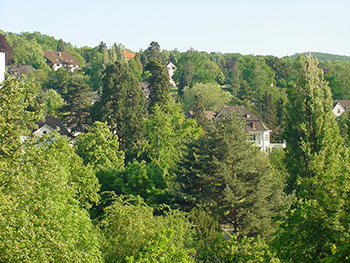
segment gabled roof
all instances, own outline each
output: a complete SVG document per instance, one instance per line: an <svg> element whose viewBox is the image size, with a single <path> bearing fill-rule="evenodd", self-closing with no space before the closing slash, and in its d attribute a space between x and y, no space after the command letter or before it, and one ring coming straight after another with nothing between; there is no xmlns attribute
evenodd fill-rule
<svg viewBox="0 0 350 263"><path fill-rule="evenodd" d="M345 109L349 108L350 110L350 100L337 100L333 101L333 109L337 104L337 103L341 104Z"/></svg>
<svg viewBox="0 0 350 263"><path fill-rule="evenodd" d="M271 131L255 114L250 112L248 109L243 106L223 106L221 110L217 113L216 118L217 119L224 118L224 117L229 115L233 112L235 112L239 113L246 122L246 127L244 128L248 131Z"/></svg>
<svg viewBox="0 0 350 263"><path fill-rule="evenodd" d="M20 75L26 75L30 73L35 71L33 67L30 65L12 65L8 66L8 73L11 74L22 76Z"/></svg>
<svg viewBox="0 0 350 263"><path fill-rule="evenodd" d="M128 52L128 51L126 48L125 50L124 53L125 51L125 56L127 60L132 59L134 58L136 54L134 53Z"/></svg>
<svg viewBox="0 0 350 263"><path fill-rule="evenodd" d="M79 66L80 64L79 60L70 54L66 52L62 51L44 51L45 56L47 60L48 60L53 64L63 64L70 65Z"/></svg>
<svg viewBox="0 0 350 263"><path fill-rule="evenodd" d="M48 116L50 117L46 117L45 120L38 123L37 124L39 129L45 125L46 125L53 129L57 130L59 134L69 136L69 132L68 131L62 122L62 121L55 117L54 117Z"/></svg>

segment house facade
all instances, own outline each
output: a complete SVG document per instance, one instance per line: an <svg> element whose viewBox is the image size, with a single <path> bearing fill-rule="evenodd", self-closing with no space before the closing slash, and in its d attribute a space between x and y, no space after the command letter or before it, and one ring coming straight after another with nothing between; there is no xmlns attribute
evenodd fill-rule
<svg viewBox="0 0 350 263"><path fill-rule="evenodd" d="M5 79L5 54L4 52L0 52L0 85Z"/></svg>
<svg viewBox="0 0 350 263"><path fill-rule="evenodd" d="M166 66L170 80L170 85L174 87L176 87L176 83L175 82L172 78L175 73L177 69L177 68L174 63L170 62L168 62Z"/></svg>
<svg viewBox="0 0 350 263"><path fill-rule="evenodd" d="M336 117L340 117L342 114L350 109L350 100L335 100L337 101L333 101L333 110L332 108L333 113Z"/></svg>
<svg viewBox="0 0 350 263"><path fill-rule="evenodd" d="M32 134L36 136L41 137L46 134L48 134L55 130L62 136L68 136L70 135L68 131L62 122L62 121L55 117L54 117L48 116L50 117L46 117L45 120L38 123L38 128L32 131Z"/></svg>
<svg viewBox="0 0 350 263"><path fill-rule="evenodd" d="M79 60L70 54L66 52L60 51L44 51L44 53L46 60L47 64L55 71L56 71L60 68L64 68L68 71L72 72L75 70L79 69L80 65L80 64Z"/></svg>

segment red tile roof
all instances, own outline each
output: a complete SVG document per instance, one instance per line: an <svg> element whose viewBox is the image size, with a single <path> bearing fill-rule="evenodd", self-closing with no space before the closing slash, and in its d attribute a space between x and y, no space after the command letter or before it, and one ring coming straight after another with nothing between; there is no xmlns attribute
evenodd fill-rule
<svg viewBox="0 0 350 263"><path fill-rule="evenodd" d="M134 58L136 54L134 53L127 52L129 51L125 49L125 56L127 60L132 59Z"/></svg>

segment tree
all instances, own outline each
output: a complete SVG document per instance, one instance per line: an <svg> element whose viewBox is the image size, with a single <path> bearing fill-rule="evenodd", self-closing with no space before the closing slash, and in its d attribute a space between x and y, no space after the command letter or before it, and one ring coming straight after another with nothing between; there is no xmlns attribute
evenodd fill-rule
<svg viewBox="0 0 350 263"><path fill-rule="evenodd" d="M181 207L186 210L196 207L201 207L218 217L221 224L231 225L234 233L240 236L254 236L258 235L269 236L276 230L273 218L281 213L283 207L290 202L283 192L284 185L283 178L272 169L265 155L249 142L247 134L244 130L244 124L240 116L230 115L207 131L207 133L198 140L189 145L189 150L180 165L177 180L181 189L178 195L178 202Z"/></svg>
<svg viewBox="0 0 350 263"><path fill-rule="evenodd" d="M122 196L116 199L110 206L105 209L105 214L100 224L101 231L103 235L102 244L102 249L105 261L106 263L115 262L123 262L128 257L131 263L134 259L140 260L150 254L150 248L157 251L162 250L164 246L172 248L164 255L169 258L181 258L181 255L189 257L188 253L191 246L192 238L192 233L191 225L188 221L183 213L171 210L167 212L163 209L164 216L154 216L155 209L147 206L139 198L131 197L127 198ZM160 253L154 253L153 256L158 257ZM157 245L161 242L166 242L161 245Z"/></svg>
<svg viewBox="0 0 350 263"><path fill-rule="evenodd" d="M40 140L36 142L27 140L26 145L22 144L22 151L15 155L5 163L2 158L0 165L0 260L4 262L22 262L26 261L37 262L65 262L73 260L77 262L101 262L101 255L96 230L89 218L87 211L81 205L85 205L81 191L87 191L86 170L79 175L77 172L81 163L62 152L61 141L51 141Z"/></svg>
<svg viewBox="0 0 350 263"><path fill-rule="evenodd" d="M150 75L148 79L149 85L148 87L150 91L149 100L149 108L152 109L157 103L161 107L168 104L169 100L170 93L169 76L166 70L166 67L164 66L158 61L152 58L147 65L145 70L149 71Z"/></svg>
<svg viewBox="0 0 350 263"><path fill-rule="evenodd" d="M143 134L143 119L146 113L145 106L145 98L141 89L139 88L137 80L126 63L117 61L116 63L107 66L105 72L105 76L103 79L103 88L100 100L95 103L93 109L93 120L106 121L112 133L117 135L120 140L120 147L126 154L126 159L129 160L137 147L137 145Z"/></svg>
<svg viewBox="0 0 350 263"><path fill-rule="evenodd" d="M157 164L160 169L166 174L168 174L170 169L175 169L177 163L182 157L186 151L187 148L185 143L197 138L203 131L199 128L198 128L195 121L191 119L186 120L184 114L180 109L180 105L176 104L172 102L162 108L160 106L156 105L148 119L145 120L145 140L141 151L152 161Z"/></svg>
<svg viewBox="0 0 350 263"><path fill-rule="evenodd" d="M64 100L55 90L51 89L50 89L46 91L45 91L43 95L45 104L46 106L46 116L56 116L58 112L58 111L64 104Z"/></svg>
<svg viewBox="0 0 350 263"><path fill-rule="evenodd" d="M144 52L148 59L149 62L151 59L155 59L159 61L161 61L160 46L158 42L154 41L152 41L149 46Z"/></svg>
<svg viewBox="0 0 350 263"><path fill-rule="evenodd" d="M67 91L64 96L66 104L62 107L62 111L64 114L64 119L67 125L73 133L79 131L79 132L86 131L88 126L91 122L91 117L90 113L92 105L92 97L93 95L90 87L87 83L88 79L85 75L79 74L72 74L69 78L65 88Z"/></svg>
<svg viewBox="0 0 350 263"><path fill-rule="evenodd" d="M349 185L348 154L342 146L343 143L339 134L339 130L334 116L332 112L332 98L330 90L327 84L323 79L323 72L317 66L317 62L311 58L298 58L299 76L295 84L290 86L288 95L289 99L286 132L288 140L286 151L286 166L289 174L287 191L296 193L296 198L291 210L284 222L278 236L276 246L280 248L279 253L281 259L292 261L296 258L298 262L314 262L319 260L330 253L330 247L341 237L347 234L348 215L348 205L345 196L349 196Z"/></svg>
<svg viewBox="0 0 350 263"><path fill-rule="evenodd" d="M230 93L222 90L222 88L217 84L208 83L206 84L197 83L191 88L185 88L183 97L184 109L186 111L192 110L194 106L195 97L201 94L203 106L205 110L209 110L218 111L225 105L230 101L231 97Z"/></svg>
<svg viewBox="0 0 350 263"><path fill-rule="evenodd" d="M61 38L58 42L56 50L59 51L65 51L65 44L63 40Z"/></svg>
<svg viewBox="0 0 350 263"><path fill-rule="evenodd" d="M133 195L142 197L146 204L153 207L161 204L165 204L169 202L168 184L164 174L154 162L147 163L144 161L139 162L135 160L129 163L124 169L102 169L97 172L97 176L101 185L101 192L112 192L118 196L121 195Z"/></svg>
<svg viewBox="0 0 350 263"><path fill-rule="evenodd" d="M119 150L119 140L117 136L112 134L109 129L106 123L102 123L97 121L90 127L86 133L80 133L78 137L74 146L77 153L84 161L84 165L90 164L96 169L103 168L107 168L122 169L124 166L124 153Z"/></svg>
<svg viewBox="0 0 350 263"><path fill-rule="evenodd" d="M31 109L37 108L34 97L36 86L29 80L19 79L8 76L0 90L0 145L0 153L1 159L9 158L21 148L21 137L30 135L31 129L36 128L36 124L42 117L39 112L36 112Z"/></svg>

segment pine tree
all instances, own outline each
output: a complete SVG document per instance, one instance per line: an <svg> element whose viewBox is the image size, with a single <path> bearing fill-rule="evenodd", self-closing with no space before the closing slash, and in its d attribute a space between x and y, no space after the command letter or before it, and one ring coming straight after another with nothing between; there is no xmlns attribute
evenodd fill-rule
<svg viewBox="0 0 350 263"><path fill-rule="evenodd" d="M120 147L126 154L126 160L132 159L133 153L143 133L143 120L146 114L145 99L143 92L138 86L138 82L133 73L126 63L118 61L113 64L107 66L104 73L102 94L100 100L94 104L93 111L93 119L99 121L106 121L112 133L117 134L120 141Z"/></svg>
<svg viewBox="0 0 350 263"><path fill-rule="evenodd" d="M288 199L283 192L284 185L283 178L272 169L265 155L249 142L247 133L243 129L244 125L240 116L231 115L215 126L196 142L190 145L188 154L184 159L182 164L183 170L179 171L178 181L182 189L179 198L180 205L185 209L189 209L193 207L202 207L219 217L220 223L231 225L237 235L246 235L250 236L259 235L268 236L276 229L272 219L279 214L279 209L288 203Z"/></svg>
<svg viewBox="0 0 350 263"><path fill-rule="evenodd" d="M65 51L65 44L63 40L61 39L60 38L57 45L57 49L55 50L60 51Z"/></svg>
<svg viewBox="0 0 350 263"><path fill-rule="evenodd" d="M162 107L162 106L166 105L169 101L170 92L169 77L165 67L158 60L152 59L147 65L145 70L149 71L150 75L149 80L148 78L150 94L149 99L149 108L151 109L157 104Z"/></svg>

